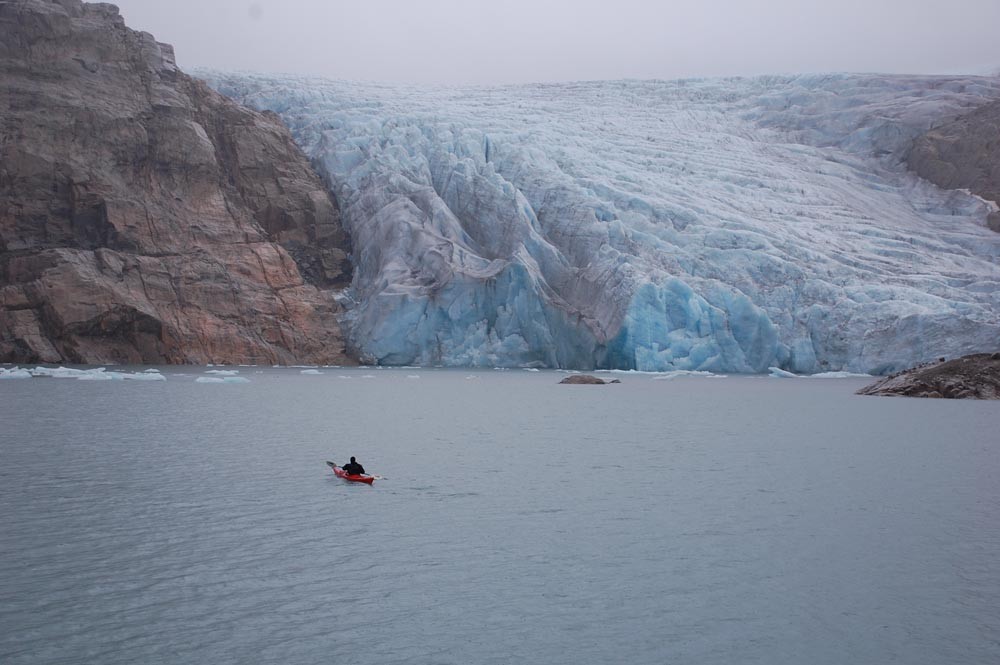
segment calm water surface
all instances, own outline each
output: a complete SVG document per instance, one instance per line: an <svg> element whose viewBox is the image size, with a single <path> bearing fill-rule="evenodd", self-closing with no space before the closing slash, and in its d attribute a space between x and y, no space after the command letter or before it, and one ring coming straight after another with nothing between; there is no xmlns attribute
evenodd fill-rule
<svg viewBox="0 0 1000 665"><path fill-rule="evenodd" d="M1000 662L1000 404L861 397L852 394L864 381L755 378L655 380L647 375L625 376L618 386L559 386L557 372L327 369L318 377L294 370L240 370L253 382L243 385L195 384L202 369L165 368L167 383L0 380L0 663L33 663L549 663L983 664ZM340 482L323 463L353 456L385 478L371 487Z"/></svg>

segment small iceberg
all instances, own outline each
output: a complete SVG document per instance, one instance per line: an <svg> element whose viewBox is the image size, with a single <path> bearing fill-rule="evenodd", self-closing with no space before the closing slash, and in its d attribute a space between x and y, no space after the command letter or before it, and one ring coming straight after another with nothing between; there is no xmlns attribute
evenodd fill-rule
<svg viewBox="0 0 1000 665"><path fill-rule="evenodd" d="M316 369L304 369L299 372L302 375L321 375L324 373Z"/></svg>
<svg viewBox="0 0 1000 665"><path fill-rule="evenodd" d="M198 377L194 382L199 383L235 384L250 383L250 380L244 377L234 376L225 376L223 377Z"/></svg>
<svg viewBox="0 0 1000 665"><path fill-rule="evenodd" d="M152 371L147 370L142 373L123 373L122 378L126 380L150 382L161 381L166 381L166 377L161 374L156 370Z"/></svg>
<svg viewBox="0 0 1000 665"><path fill-rule="evenodd" d="M834 371L830 372L825 372L809 375L805 378L830 379L853 378L864 378L869 379L874 377L870 374L848 372L844 371Z"/></svg>
<svg viewBox="0 0 1000 665"><path fill-rule="evenodd" d="M690 370L676 370L657 374L651 380L659 381L690 377L711 378L724 378L724 375L719 375L708 371Z"/></svg>
<svg viewBox="0 0 1000 665"><path fill-rule="evenodd" d="M211 374L219 376L235 376L239 374L239 370L206 370L205 374Z"/></svg>
<svg viewBox="0 0 1000 665"><path fill-rule="evenodd" d="M83 370L68 368L61 366L57 368L50 368L38 366L29 371L33 377L66 378L78 378L87 373ZM104 367L99 369L104 372Z"/></svg>
<svg viewBox="0 0 1000 665"><path fill-rule="evenodd" d="M32 375L30 371L16 367L9 369L0 369L0 379L31 379Z"/></svg>
<svg viewBox="0 0 1000 665"><path fill-rule="evenodd" d="M796 378L819 379L867 378L873 378L870 374L846 372L847 371L835 371L804 375L798 375L781 369L776 367L769 367L769 376L777 378Z"/></svg>

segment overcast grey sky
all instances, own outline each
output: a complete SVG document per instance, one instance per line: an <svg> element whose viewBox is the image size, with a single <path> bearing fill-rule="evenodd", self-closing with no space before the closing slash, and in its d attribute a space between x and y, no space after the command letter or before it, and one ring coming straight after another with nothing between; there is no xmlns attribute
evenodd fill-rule
<svg viewBox="0 0 1000 665"><path fill-rule="evenodd" d="M403 82L494 83L631 78L658 78L812 72L983 73L1000 69L1000 0L687 0L683 1L619 0L115 0L129 24L175 46L181 68L200 66L228 69L315 74L344 79Z"/></svg>

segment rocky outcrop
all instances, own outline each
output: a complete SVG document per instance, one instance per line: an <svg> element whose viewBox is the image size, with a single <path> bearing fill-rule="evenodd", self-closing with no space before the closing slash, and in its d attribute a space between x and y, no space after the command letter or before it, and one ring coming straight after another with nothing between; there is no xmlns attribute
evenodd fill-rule
<svg viewBox="0 0 1000 665"><path fill-rule="evenodd" d="M857 394L869 395L967 399L1000 399L1000 353L970 355L954 360L924 365L888 376L860 390Z"/></svg>
<svg viewBox="0 0 1000 665"><path fill-rule="evenodd" d="M1000 204L1000 102L993 102L926 133L915 142L908 156L909 167L920 176L946 189L966 189L986 200ZM1000 232L1000 211L995 211L988 216L987 223L992 230Z"/></svg>
<svg viewBox="0 0 1000 665"><path fill-rule="evenodd" d="M607 381L591 375L581 374L575 374L567 377L560 381L560 384L583 385L600 385L620 383L620 380L615 379Z"/></svg>
<svg viewBox="0 0 1000 665"><path fill-rule="evenodd" d="M350 280L349 250L335 202L276 116L243 108L176 69L171 47L126 27L115 6L67 0L17 0L0 5L0 362L326 363L347 361L333 295Z"/></svg>

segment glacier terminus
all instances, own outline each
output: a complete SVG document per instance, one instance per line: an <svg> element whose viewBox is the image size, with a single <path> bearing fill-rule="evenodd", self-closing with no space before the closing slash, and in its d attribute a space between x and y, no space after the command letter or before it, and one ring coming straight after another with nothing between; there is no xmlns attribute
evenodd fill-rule
<svg viewBox="0 0 1000 665"><path fill-rule="evenodd" d="M891 371L941 356L995 349L1000 338L1000 237L983 221L996 205L964 192L942 190L907 171L905 157L914 139L930 128L1000 97L1000 79L983 77L839 75L660 81L591 82L497 87L444 87L343 82L324 79L201 72L214 87L239 101L280 114L335 194L353 245L354 280L344 297L349 343L364 361L381 364L755 372L774 366L796 373Z"/></svg>

